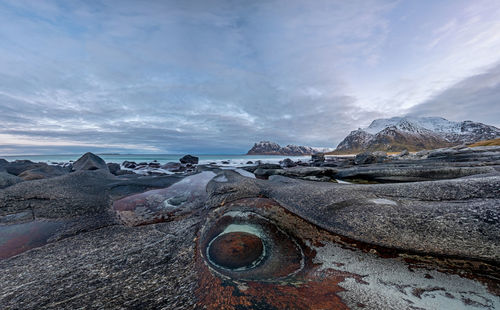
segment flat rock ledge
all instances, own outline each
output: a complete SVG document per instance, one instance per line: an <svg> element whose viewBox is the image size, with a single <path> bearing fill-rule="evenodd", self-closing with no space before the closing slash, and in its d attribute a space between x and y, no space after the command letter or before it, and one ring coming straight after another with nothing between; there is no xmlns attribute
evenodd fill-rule
<svg viewBox="0 0 500 310"><path fill-rule="evenodd" d="M256 167L252 171L264 179L245 177L238 172L209 166L197 166L191 175L141 176L135 175L117 176L90 154L84 169L56 176L27 162L8 164L9 171L21 174L26 167L34 170L28 174L49 173L50 178L23 180L10 173L2 179L6 187L0 190L0 281L0 309L7 309L204 309L307 309L314 308L343 309L435 309L444 304L460 308L495 309L500 307L500 176L496 149L488 148L479 152L459 149L435 151L417 160L397 159L370 165L322 161L318 167L295 166L285 169L278 165ZM266 247L272 238L272 247L262 249L270 260L245 272L246 278L236 271L217 271L206 257L206 246L222 232L223 227L229 231L248 232L259 238L263 232L276 234L261 244ZM393 182L385 184L348 184L330 182L341 176L345 179L363 177ZM442 269L423 261L434 259L463 261L463 269ZM385 250L394 251L397 255L382 257Z"/></svg>
<svg viewBox="0 0 500 310"><path fill-rule="evenodd" d="M319 182L308 182L274 175L268 180L245 178L234 172L228 171L223 173L227 182L212 181L207 185L210 196L208 205L215 207L219 204L242 198L264 196L272 199L291 212L333 233L370 244L423 254L457 257L488 261L500 265L500 175L486 177L409 183L387 184L348 185Z"/></svg>

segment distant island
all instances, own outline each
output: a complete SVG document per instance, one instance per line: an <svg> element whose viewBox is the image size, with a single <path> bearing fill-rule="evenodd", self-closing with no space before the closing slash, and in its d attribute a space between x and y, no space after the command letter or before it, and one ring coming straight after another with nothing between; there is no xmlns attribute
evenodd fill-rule
<svg viewBox="0 0 500 310"><path fill-rule="evenodd" d="M318 148L314 147L293 145L289 145L282 147L278 144L274 142L266 141L261 141L255 144L247 153L247 155L273 155L296 156L303 156L327 152L333 150L328 148Z"/></svg>

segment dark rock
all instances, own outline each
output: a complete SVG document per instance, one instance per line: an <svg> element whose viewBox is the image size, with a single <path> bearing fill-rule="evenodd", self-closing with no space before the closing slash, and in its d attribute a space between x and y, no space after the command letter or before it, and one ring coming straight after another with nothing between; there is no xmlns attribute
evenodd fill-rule
<svg viewBox="0 0 500 310"><path fill-rule="evenodd" d="M300 161L298 161L295 163L299 166L309 166L311 165L307 162L303 162L299 160Z"/></svg>
<svg viewBox="0 0 500 310"><path fill-rule="evenodd" d="M160 166L160 163L156 162L151 162L150 164L149 162L149 167L154 168L160 168L161 164Z"/></svg>
<svg viewBox="0 0 500 310"><path fill-rule="evenodd" d="M354 162L356 165L369 164L375 163L378 162L382 162L387 158L387 154L384 152L380 152L376 151L378 152L367 152L361 153L356 155Z"/></svg>
<svg viewBox="0 0 500 310"><path fill-rule="evenodd" d="M262 179L266 179L271 176L276 175L286 176L287 177L313 181L330 181L337 172L337 170L332 168L324 167L325 168L317 167L303 167L299 166L286 169L269 169L259 168L254 171L255 177Z"/></svg>
<svg viewBox="0 0 500 310"><path fill-rule="evenodd" d="M221 161L222 164L230 164L230 162L228 161Z"/></svg>
<svg viewBox="0 0 500 310"><path fill-rule="evenodd" d="M247 161L246 164L253 164L253 162L251 161Z"/></svg>
<svg viewBox="0 0 500 310"><path fill-rule="evenodd" d="M199 160L199 158L191 155L186 155L179 159L179 161L184 164L190 163L188 164L198 164Z"/></svg>
<svg viewBox="0 0 500 310"><path fill-rule="evenodd" d="M384 183L403 182L408 182L427 181L458 178L473 175L493 173L497 171L492 167L451 167L447 166L439 167L429 165L427 166L417 166L411 165L405 166L401 166L385 164L386 165L375 165L363 167L355 167L346 169L342 169L337 173L336 177L340 179L355 180L364 180Z"/></svg>
<svg viewBox="0 0 500 310"><path fill-rule="evenodd" d="M325 157L324 153L319 153L311 155L311 161L314 162L323 162L325 161Z"/></svg>
<svg viewBox="0 0 500 310"><path fill-rule="evenodd" d="M141 162L137 165L140 166L146 166L149 164L146 162Z"/></svg>
<svg viewBox="0 0 500 310"><path fill-rule="evenodd" d="M137 167L137 163L132 161L133 162L129 161L124 161L122 164L122 165L124 168L133 169Z"/></svg>
<svg viewBox="0 0 500 310"><path fill-rule="evenodd" d="M292 160L289 158L288 158L284 159L284 160L280 162L280 166L284 168L288 168L297 166L297 164Z"/></svg>
<svg viewBox="0 0 500 310"><path fill-rule="evenodd" d="M24 180L19 177L14 175L8 174L10 173L2 172L0 170L0 189L8 187L15 184L19 183L23 181Z"/></svg>
<svg viewBox="0 0 500 310"><path fill-rule="evenodd" d="M75 162L73 164L73 171L94 170L101 170L109 172L109 171L108 167L103 159L96 155L90 152L88 152L81 157Z"/></svg>
<svg viewBox="0 0 500 310"><path fill-rule="evenodd" d="M5 171L16 176L27 170L43 167L48 165L44 163L35 163L29 160L17 160L13 162L10 162L4 166Z"/></svg>
<svg viewBox="0 0 500 310"><path fill-rule="evenodd" d="M281 169L281 166L278 164L264 163L266 164L260 164L256 167L259 169Z"/></svg>
<svg viewBox="0 0 500 310"><path fill-rule="evenodd" d="M64 175L68 173L69 173L69 171L63 167L50 165L45 165L40 167L32 169L26 170L19 174L19 177L26 181L31 180L43 179L55 177Z"/></svg>
<svg viewBox="0 0 500 310"><path fill-rule="evenodd" d="M116 163L107 163L108 168L111 173L115 175L117 175L117 174L121 169L121 168L120 164Z"/></svg>
<svg viewBox="0 0 500 310"><path fill-rule="evenodd" d="M114 175L119 176L130 175L134 175L136 174L132 171L128 170L120 170L122 169L115 171Z"/></svg>
<svg viewBox="0 0 500 310"><path fill-rule="evenodd" d="M186 169L186 167L180 163L174 162L169 162L161 166L162 169L167 170L173 172L184 172Z"/></svg>
<svg viewBox="0 0 500 310"><path fill-rule="evenodd" d="M281 166L278 164L262 164L259 160L259 164L258 165L242 167L242 169L253 173L258 169L281 169Z"/></svg>
<svg viewBox="0 0 500 310"><path fill-rule="evenodd" d="M177 169L183 166L181 165L183 164L176 162L167 162L167 163L161 166L161 168L166 170Z"/></svg>

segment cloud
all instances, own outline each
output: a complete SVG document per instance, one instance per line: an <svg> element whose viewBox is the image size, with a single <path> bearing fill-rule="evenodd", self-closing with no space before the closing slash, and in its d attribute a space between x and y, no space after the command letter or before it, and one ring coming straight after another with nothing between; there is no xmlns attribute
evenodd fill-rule
<svg viewBox="0 0 500 310"><path fill-rule="evenodd" d="M457 10L467 8L463 13L426 16L427 7L412 8L408 3L387 0L353 1L223 1L98 1L12 1L0 2L0 148L0 154L30 152L50 153L89 150L130 152L195 153L243 153L256 141L262 140L318 146L335 146L349 131L368 124L373 118L394 116L444 90L457 81L477 73L479 67L490 64L496 56L485 53L500 42L492 31L499 8L490 3L483 9L464 3L449 6ZM421 25L422 18L428 18L418 39L412 31ZM414 11L416 20L400 16ZM449 70L454 64L465 70Z"/></svg>
<svg viewBox="0 0 500 310"><path fill-rule="evenodd" d="M378 1L344 3L318 0L313 7L300 1L269 1L243 5L233 1L149 2L147 6L135 1L106 2L90 5L83 1L60 6L54 2L40 3L11 1L0 6L1 27L0 36L7 44L0 48L0 96L0 133L15 139L32 140L34 148L41 140L53 145L128 148L137 152L155 149L161 152L206 151L244 152L254 141L267 138L282 143L298 143L330 146L344 134L342 128L359 114L350 107L355 99L342 93L343 81L338 73L343 65L332 58L358 60L373 52L387 31L382 15L390 6L390 2ZM356 55L352 52L361 47L367 51ZM5 149L13 145L5 142Z"/></svg>
<svg viewBox="0 0 500 310"><path fill-rule="evenodd" d="M409 115L422 116L432 116L439 115L452 120L480 120L486 123L500 128L500 63L485 72L467 78L450 87L426 101L409 109Z"/></svg>

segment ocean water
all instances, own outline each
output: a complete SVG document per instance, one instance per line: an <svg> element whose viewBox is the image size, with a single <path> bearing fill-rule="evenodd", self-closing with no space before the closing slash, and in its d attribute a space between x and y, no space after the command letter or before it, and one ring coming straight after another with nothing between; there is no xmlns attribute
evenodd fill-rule
<svg viewBox="0 0 500 310"><path fill-rule="evenodd" d="M286 158L290 158L295 161L306 161L310 160L310 156L292 156L270 155L245 155L231 154L209 155L201 155L191 154L200 158L199 164L208 164L214 162L219 165L224 166L243 166L249 161L255 162L255 161L259 160L264 163L277 163ZM178 162L181 157L185 155L181 154L103 154L105 155L97 154L108 163L112 162L121 164L124 161L147 162L147 163L155 161L155 160L161 164L169 162ZM0 156L0 158L3 158L9 161L20 160L30 160L34 162L59 163L64 163L77 160L82 154L74 154L72 155L28 155L6 156ZM221 163L226 161L230 163Z"/></svg>

